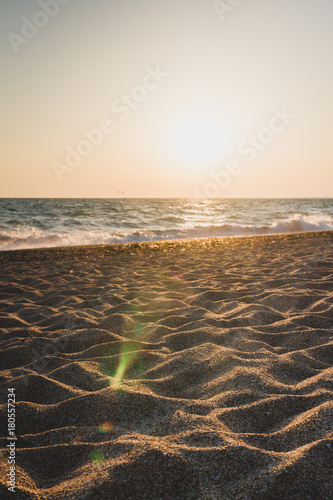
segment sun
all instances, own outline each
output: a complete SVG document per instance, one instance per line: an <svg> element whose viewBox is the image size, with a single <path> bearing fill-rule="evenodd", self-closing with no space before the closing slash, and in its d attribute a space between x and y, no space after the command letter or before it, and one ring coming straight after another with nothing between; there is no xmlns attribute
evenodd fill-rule
<svg viewBox="0 0 333 500"><path fill-rule="evenodd" d="M216 163L222 160L225 154L229 144L229 135L223 122L216 114L205 112L193 111L184 113L176 119L170 128L169 137L169 146L171 153L175 159L184 164L193 167L205 167Z"/></svg>

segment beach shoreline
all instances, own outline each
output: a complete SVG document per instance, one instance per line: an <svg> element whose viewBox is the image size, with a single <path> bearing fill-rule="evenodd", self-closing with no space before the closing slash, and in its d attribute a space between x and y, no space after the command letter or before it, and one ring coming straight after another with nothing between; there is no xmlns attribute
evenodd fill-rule
<svg viewBox="0 0 333 500"><path fill-rule="evenodd" d="M216 246L223 245L238 241L253 243L264 241L285 241L305 239L308 240L315 238L325 239L330 240L333 236L333 231L302 231L304 232L286 233L275 233L255 235L232 235L216 237L204 237L145 241L89 245L51 246L39 248L34 248L3 250L0 251L0 259L5 260L20 257L27 258L30 254L33 259L37 256L42 257L43 252L49 257L53 257L69 256L75 254L87 254L95 252L103 254L112 253L140 252L163 249L168 250L186 246L190 249L193 249L204 246Z"/></svg>

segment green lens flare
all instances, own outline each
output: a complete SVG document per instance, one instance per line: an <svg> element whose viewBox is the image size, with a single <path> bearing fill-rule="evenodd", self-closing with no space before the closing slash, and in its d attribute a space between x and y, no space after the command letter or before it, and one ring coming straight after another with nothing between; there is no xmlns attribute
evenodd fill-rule
<svg viewBox="0 0 333 500"><path fill-rule="evenodd" d="M158 310L160 305L153 292L150 290L140 299L144 299L144 304L133 304L129 306L127 313L132 316L134 320L142 321L142 323L137 323L133 328L129 336L129 331L124 332L128 340L123 343L118 354L119 358L118 365L112 377L109 370L107 374L109 377L109 385L115 389L120 389L123 383L124 378L130 367L135 363L135 370L136 376L143 373L145 369L144 363L140 356L142 352L142 346L141 341L146 339L150 334L150 323L154 322L163 316L163 311ZM151 275L153 285L156 281L163 284L165 289L175 291L182 293L187 297L191 297L191 291L190 287L184 278L175 271L164 269L153 268L148 271L148 276ZM117 353L112 353L113 356Z"/></svg>
<svg viewBox="0 0 333 500"><path fill-rule="evenodd" d="M105 456L103 452L97 451L95 451L90 454L90 460L91 462L102 463L104 460L105 462Z"/></svg>
<svg viewBox="0 0 333 500"><path fill-rule="evenodd" d="M125 373L139 355L139 351L134 351L136 352L126 352L121 355L121 359L118 366L114 376L112 378L111 376L110 385L115 388L119 388L121 386Z"/></svg>

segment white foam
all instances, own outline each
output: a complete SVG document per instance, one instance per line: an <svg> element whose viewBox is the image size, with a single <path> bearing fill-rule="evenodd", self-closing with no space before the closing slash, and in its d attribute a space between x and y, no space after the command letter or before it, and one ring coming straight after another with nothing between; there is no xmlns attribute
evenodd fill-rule
<svg viewBox="0 0 333 500"><path fill-rule="evenodd" d="M104 230L98 231L84 230L62 233L52 233L43 231L34 227L26 226L9 231L0 231L0 251L8 250L82 245L91 245L148 241L208 237L252 235L293 233L302 232L328 230L333 230L333 217L329 215L298 215L274 222L270 225L230 224L202 226L198 225L185 228L122 231L110 233Z"/></svg>

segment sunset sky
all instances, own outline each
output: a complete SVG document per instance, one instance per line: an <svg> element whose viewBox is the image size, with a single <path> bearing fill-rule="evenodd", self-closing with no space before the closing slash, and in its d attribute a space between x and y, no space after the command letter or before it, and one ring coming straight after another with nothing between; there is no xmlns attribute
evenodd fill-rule
<svg viewBox="0 0 333 500"><path fill-rule="evenodd" d="M333 60L333 0L139 0L2 0L0 4L1 44L1 93L2 139L0 197L177 197L210 196L225 197L333 197Z"/></svg>

